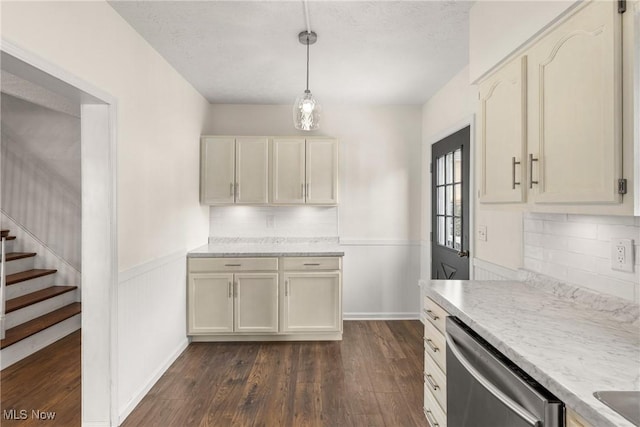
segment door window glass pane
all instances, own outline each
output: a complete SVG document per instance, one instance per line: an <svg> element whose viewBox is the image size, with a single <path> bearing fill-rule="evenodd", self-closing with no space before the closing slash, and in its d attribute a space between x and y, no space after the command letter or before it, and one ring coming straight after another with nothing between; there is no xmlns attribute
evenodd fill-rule
<svg viewBox="0 0 640 427"><path fill-rule="evenodd" d="M437 190L438 197L437 198L437 214L440 215L444 215L445 213L445 187L438 187Z"/></svg>
<svg viewBox="0 0 640 427"><path fill-rule="evenodd" d="M454 178L455 182L461 182L462 178L462 164L461 149L459 149L454 152Z"/></svg>
<svg viewBox="0 0 640 427"><path fill-rule="evenodd" d="M462 222L461 218L455 218L454 221L454 249L459 250L461 250L462 246L461 247L462 226Z"/></svg>
<svg viewBox="0 0 640 427"><path fill-rule="evenodd" d="M448 184L453 182L453 153L448 153L446 156L445 169L446 179L446 183Z"/></svg>
<svg viewBox="0 0 640 427"><path fill-rule="evenodd" d="M442 156L437 159L436 165L437 175L437 180L436 184L439 185L443 185L445 182L445 160L444 156Z"/></svg>
<svg viewBox="0 0 640 427"><path fill-rule="evenodd" d="M454 187L454 204L453 215L459 217L462 215L462 185L457 183Z"/></svg>
<svg viewBox="0 0 640 427"><path fill-rule="evenodd" d="M452 248L453 246L453 218L451 217L446 217L446 226L445 224L446 232L446 246Z"/></svg>
<svg viewBox="0 0 640 427"><path fill-rule="evenodd" d="M453 186L451 185L447 185L446 188L446 215L453 215Z"/></svg>
<svg viewBox="0 0 640 427"><path fill-rule="evenodd" d="M445 218L443 217L438 217L438 232L437 234L438 238L437 240L439 245L445 245Z"/></svg>

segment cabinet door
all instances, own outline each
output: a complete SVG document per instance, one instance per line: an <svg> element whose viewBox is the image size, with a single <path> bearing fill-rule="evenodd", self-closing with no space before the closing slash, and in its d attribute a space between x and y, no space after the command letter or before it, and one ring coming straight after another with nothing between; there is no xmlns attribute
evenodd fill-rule
<svg viewBox="0 0 640 427"><path fill-rule="evenodd" d="M234 204L235 162L235 143L234 138L214 137L203 137L201 140L201 203L206 204Z"/></svg>
<svg viewBox="0 0 640 427"><path fill-rule="evenodd" d="M274 139L272 142L272 181L272 204L304 204L305 200L304 194L305 190L305 139Z"/></svg>
<svg viewBox="0 0 640 427"><path fill-rule="evenodd" d="M202 334L233 332L233 295L232 290L233 274L196 273L189 275L188 283L188 334Z"/></svg>
<svg viewBox="0 0 640 427"><path fill-rule="evenodd" d="M307 204L320 204L324 205L337 204L337 199L338 157L338 142L334 139L306 139L306 187L305 191Z"/></svg>
<svg viewBox="0 0 640 427"><path fill-rule="evenodd" d="M297 272L284 274L285 287L283 326L283 332L330 332L342 330L341 285L341 272Z"/></svg>
<svg viewBox="0 0 640 427"><path fill-rule="evenodd" d="M235 275L235 332L272 333L278 332L278 273L240 273Z"/></svg>
<svg viewBox="0 0 640 427"><path fill-rule="evenodd" d="M264 138L236 138L236 158L235 171L236 193L236 203L247 204L268 204L268 182L269 178L268 157L268 139Z"/></svg>
<svg viewBox="0 0 640 427"><path fill-rule="evenodd" d="M530 103L528 128L533 179L532 197L536 203L613 203L621 200L617 192L617 181L621 176L621 107L621 21L616 2L594 2L589 3L539 42L529 52L529 85Z"/></svg>
<svg viewBox="0 0 640 427"><path fill-rule="evenodd" d="M480 202L487 203L521 202L524 198L525 181L526 125L526 55L508 64L483 82L479 88L479 111L480 117L479 126L481 149L481 169Z"/></svg>

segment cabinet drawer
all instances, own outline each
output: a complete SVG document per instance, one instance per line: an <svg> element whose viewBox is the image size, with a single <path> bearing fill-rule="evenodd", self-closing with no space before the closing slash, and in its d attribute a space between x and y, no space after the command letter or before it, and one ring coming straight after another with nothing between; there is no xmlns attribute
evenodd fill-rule
<svg viewBox="0 0 640 427"><path fill-rule="evenodd" d="M446 404L447 393L446 388L446 377L442 370L437 365L430 355L429 355L425 349L424 360L424 386L429 389L440 405L444 412L446 412L447 405Z"/></svg>
<svg viewBox="0 0 640 427"><path fill-rule="evenodd" d="M440 368L446 373L446 343L444 335L437 330L430 322L426 322L424 329L424 344L425 352L429 354Z"/></svg>
<svg viewBox="0 0 640 427"><path fill-rule="evenodd" d="M428 297L424 297L424 312L426 319L432 323L441 333L445 334L445 324L446 318L448 314L442 307Z"/></svg>
<svg viewBox="0 0 640 427"><path fill-rule="evenodd" d="M189 273L200 272L222 271L224 272L243 271L278 271L278 258L263 258L189 258Z"/></svg>
<svg viewBox="0 0 640 427"><path fill-rule="evenodd" d="M425 384L424 389L424 412L427 419L431 427L446 427L446 421L447 421L445 412L441 408L433 395L429 386Z"/></svg>
<svg viewBox="0 0 640 427"><path fill-rule="evenodd" d="M283 262L284 270L288 271L295 270L303 271L308 270L339 270L341 266L341 257L284 257Z"/></svg>

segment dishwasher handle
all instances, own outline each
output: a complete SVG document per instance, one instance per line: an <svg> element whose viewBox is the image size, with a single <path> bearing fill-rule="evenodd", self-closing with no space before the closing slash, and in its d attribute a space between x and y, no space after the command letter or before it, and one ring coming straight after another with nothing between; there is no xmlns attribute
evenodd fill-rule
<svg viewBox="0 0 640 427"><path fill-rule="evenodd" d="M452 336L448 333L446 333L446 339L447 347L468 372L488 391L501 402L532 427L542 427L542 423L532 414L504 393L478 371L465 357L457 346Z"/></svg>

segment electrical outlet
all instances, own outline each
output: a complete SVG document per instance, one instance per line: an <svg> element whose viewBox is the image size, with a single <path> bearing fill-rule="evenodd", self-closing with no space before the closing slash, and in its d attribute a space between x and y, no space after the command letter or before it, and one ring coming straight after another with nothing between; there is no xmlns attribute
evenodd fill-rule
<svg viewBox="0 0 640 427"><path fill-rule="evenodd" d="M479 225L477 229L477 237L479 241L487 241L487 227L484 225Z"/></svg>
<svg viewBox="0 0 640 427"><path fill-rule="evenodd" d="M633 250L634 248L632 239L613 239L611 242L611 268L614 270L629 272L633 272L634 268L634 262L635 258Z"/></svg>

